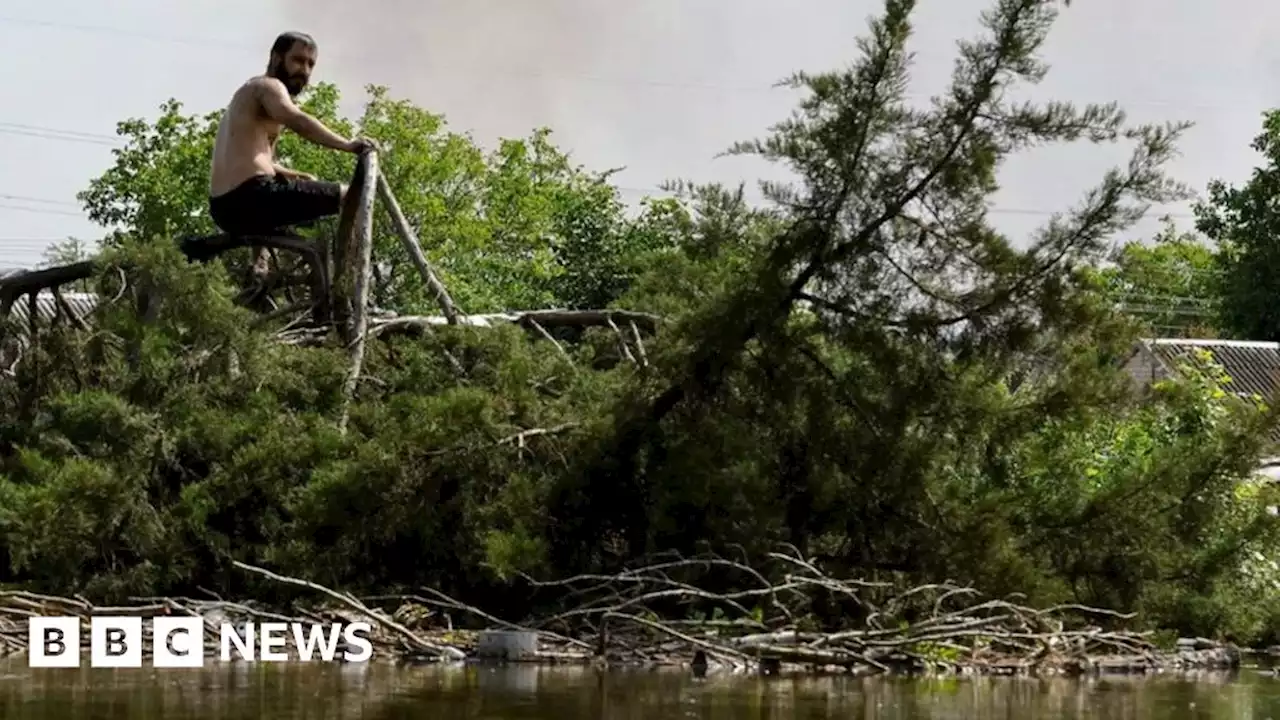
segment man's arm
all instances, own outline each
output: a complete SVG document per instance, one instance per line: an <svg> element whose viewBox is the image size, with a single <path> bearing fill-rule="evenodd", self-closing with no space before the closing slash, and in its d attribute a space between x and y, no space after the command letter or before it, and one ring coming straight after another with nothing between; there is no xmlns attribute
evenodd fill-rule
<svg viewBox="0 0 1280 720"><path fill-rule="evenodd" d="M301 109L292 100L282 82L273 78L264 78L258 81L259 99L268 116L312 142L333 149L353 152L358 149L358 145L336 134L318 120Z"/></svg>

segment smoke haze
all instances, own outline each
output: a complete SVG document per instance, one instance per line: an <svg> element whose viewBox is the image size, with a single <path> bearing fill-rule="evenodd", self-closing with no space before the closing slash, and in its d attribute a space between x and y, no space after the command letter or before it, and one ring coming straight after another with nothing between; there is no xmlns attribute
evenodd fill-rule
<svg viewBox="0 0 1280 720"><path fill-rule="evenodd" d="M747 158L714 158L732 142L760 136L791 111L796 97L771 85L796 70L821 71L843 66L856 56L855 39L865 33L867 17L883 7L875 0L373 0L355 13L346 0L281 0L280 15L318 37L322 49L319 76L337 81L349 94L367 82L390 86L392 93L446 115L453 130L468 131L486 145L499 136L525 135L536 126L551 126L556 142L592 169L626 166L616 179L630 200L670 178L734 182L781 178L781 171ZM1170 169L1200 191L1211 177L1242 176L1254 160L1247 144L1259 127L1259 110L1274 99L1259 91L1273 83L1277 55L1267 38L1265 17L1280 20L1280 8L1254 0L1129 0L1073 3L1056 25L1045 52L1052 71L1033 95L1078 102L1119 101L1136 120L1193 120L1199 124L1183 141L1184 156ZM1030 153L1007 164L997 205L1011 209L996 221L1016 238L1031 232L1053 211L1067 209L1113 165L1126 161L1129 148L1070 146ZM915 20L913 92L923 96L942 90L950 77L957 39L972 36L988 0L921 0ZM1134 230L1139 237L1157 230L1155 217ZM1258 20L1241 26L1243 15Z"/></svg>
<svg viewBox="0 0 1280 720"><path fill-rule="evenodd" d="M393 94L447 115L450 125L489 145L496 137L525 135L538 125L552 127L556 141L593 169L627 166L617 179L632 195L673 177L732 181L764 172L754 161L713 157L733 142L762 135L770 123L785 116L794 103L791 92L770 86L797 68L825 69L852 57L852 39L863 31L870 3L829 0L636 0L631 2L590 0L382 0L353 15L345 2L285 0L285 15L316 36L322 48L318 76L335 80L349 92L366 83L389 85Z"/></svg>

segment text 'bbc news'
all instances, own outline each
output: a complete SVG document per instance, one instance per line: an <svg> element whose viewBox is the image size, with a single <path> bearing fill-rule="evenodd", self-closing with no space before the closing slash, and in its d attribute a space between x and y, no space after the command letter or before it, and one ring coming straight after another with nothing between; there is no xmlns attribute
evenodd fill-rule
<svg viewBox="0 0 1280 720"><path fill-rule="evenodd" d="M219 652L222 662L236 659L271 662L302 661L323 661L366 662L372 657L372 645L368 637L372 627L367 623L334 624L328 625L278 622L257 624L219 623ZM144 622L151 627L151 666L159 668L197 668L203 666L207 657L205 639L206 620L199 617L160 617L109 616L90 618L90 667L142 668L145 639ZM72 668L81 666L81 619L77 617L37 617L29 619L29 667ZM291 638L295 655L286 652Z"/></svg>

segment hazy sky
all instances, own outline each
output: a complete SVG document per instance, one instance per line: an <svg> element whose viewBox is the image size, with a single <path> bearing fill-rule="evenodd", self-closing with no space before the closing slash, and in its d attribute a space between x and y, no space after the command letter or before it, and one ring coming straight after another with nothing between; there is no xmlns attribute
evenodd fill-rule
<svg viewBox="0 0 1280 720"><path fill-rule="evenodd" d="M316 79L338 82L356 112L365 83L381 84L447 117L451 126L487 143L547 124L580 162L597 169L626 166L616 179L636 199L670 177L732 181L761 177L761 169L742 160L713 157L733 141L758 136L790 110L794 98L770 85L795 69L822 70L848 62L875 0L370 0L365 4L322 0L4 0L0 14L0 267L35 264L46 245L71 235L92 238L100 233L80 212L73 195L110 164L115 122L131 116L153 117L164 100L175 96L194 112L218 109L242 80L262 70L271 40L282 29L300 29L316 35L322 49ZM1280 48L1274 42L1280 4L1258 0L1077 0L1057 24L1046 54L1054 69L1035 94L1076 102L1119 100L1135 120L1192 120L1198 125L1186 136L1174 173L1200 191L1211 177L1241 181L1257 159L1247 145L1260 128L1262 111L1280 103ZM1001 226L1016 237L1033 229L1049 211L1066 208L1109 167L1128 156L1123 148L1072 146L1022 157L1007 167L997 204ZM920 0L913 47L919 52L914 90L924 96L942 89L950 73L955 38L970 34L987 0ZM1139 230L1150 234L1154 219Z"/></svg>

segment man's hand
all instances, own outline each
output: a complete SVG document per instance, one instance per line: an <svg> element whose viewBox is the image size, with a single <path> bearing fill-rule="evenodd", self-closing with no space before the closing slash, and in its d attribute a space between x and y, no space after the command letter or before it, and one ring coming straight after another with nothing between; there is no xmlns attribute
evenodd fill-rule
<svg viewBox="0 0 1280 720"><path fill-rule="evenodd" d="M317 180L316 176L312 175L308 173L302 172L278 165L276 165L275 168L277 174L288 179L313 180Z"/></svg>
<svg viewBox="0 0 1280 720"><path fill-rule="evenodd" d="M377 143L373 139L366 137L358 137L349 142L347 148L348 152L356 154L363 154L370 151L381 152L380 148Z"/></svg>

